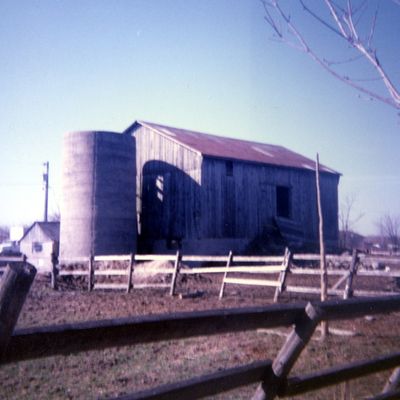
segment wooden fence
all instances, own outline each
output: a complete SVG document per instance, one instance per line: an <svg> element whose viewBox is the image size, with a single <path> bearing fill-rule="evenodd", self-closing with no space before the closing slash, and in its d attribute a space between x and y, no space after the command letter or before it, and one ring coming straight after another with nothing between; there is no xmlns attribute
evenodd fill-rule
<svg viewBox="0 0 400 400"><path fill-rule="evenodd" d="M82 265L79 269L69 269L61 268L59 271L55 264L53 267L53 275L58 277L73 276L87 276L88 290L99 289L122 289L128 292L133 289L138 289L151 287L160 288L168 288L172 296L175 292L177 276L179 275L212 274L224 274L223 284L234 282L226 278L227 272L232 273L279 273L282 269L282 265L270 265L279 262L283 262L284 256L233 256L231 252L228 256L188 255L182 255L179 251L174 255L141 255L137 254L85 257L66 260L61 260L59 265L70 264ZM161 261L174 263L173 267L168 267L157 270L157 274L171 275L170 284L144 283L134 284L132 279L137 263L148 262L151 261ZM117 276L126 278L126 283L97 283L95 278L99 276ZM114 269L111 268L101 269L96 268L96 263L105 262L115 262L113 261L125 262L126 268ZM183 269L181 265L185 263L216 263L221 264L218 266L203 266ZM259 283L265 283L265 281L260 280ZM250 263L259 265L246 265Z"/></svg>
<svg viewBox="0 0 400 400"><path fill-rule="evenodd" d="M327 270L328 276L336 277L336 281L328 290L328 295L340 296L345 299L354 296L382 296L394 294L392 292L371 290L353 290L353 284L355 276L362 277L400 278L400 257L384 257L359 254L354 250L352 255L348 256L327 255L325 259L333 266L347 264L348 268L344 269L340 268L330 268ZM310 276L320 275L319 269L307 268L296 266L296 262L312 262L319 263L320 258L318 255L302 254L293 254L293 265L288 269L288 273ZM320 288L308 286L306 287L295 285L287 285L282 289L290 292L312 294L320 294ZM378 270L368 269L365 267L379 264L380 263L387 265L389 264L397 266L395 270L388 269Z"/></svg>
<svg viewBox="0 0 400 400"><path fill-rule="evenodd" d="M300 266L309 263L319 266L320 256L316 254L292 254L287 248L282 256L241 256L230 253L226 256L183 255L179 251L174 255L143 255L135 254L87 257L73 260L68 260L68 264L75 263L84 266L78 269L72 270L53 268L53 282L56 282L56 276L62 277L69 276L87 276L88 290L99 289L121 289L129 292L133 289L150 288L167 288L172 296L176 290L176 282L179 275L200 274L223 274L219 295L220 299L224 296L226 285L245 285L271 287L275 288L274 301L278 301L280 295L286 292L309 294L319 294L321 289L317 286L287 285L287 279L289 275L315 276L320 275L320 269ZM328 277L335 278L335 282L328 289L328 294L345 298L364 296L380 296L393 294L392 292L371 290L353 290L355 276L363 277L400 278L400 257L383 257L359 254L355 250L351 256L326 255L326 260L331 267L327 271ZM159 261L172 262L173 266L160 269L155 273L170 275L170 283L133 283L133 277L137 263ZM125 283L105 283L97 282L96 278L102 276L117 276L125 278ZM108 268L100 269L95 266L101 262L111 262L118 261L125 263L125 268L112 269ZM395 265L397 269L391 270L379 270L367 269L365 265L376 265L380 263ZM192 268L181 268L184 263L195 263L210 264L207 266L199 266ZM65 259L60 264L65 264ZM346 264L346 268L340 267Z"/></svg>
<svg viewBox="0 0 400 400"><path fill-rule="evenodd" d="M362 299L332 300L324 302L289 304L276 304L267 306L143 316L128 318L86 322L15 330L12 334L20 308L10 307L4 296L13 292L20 294L14 298L23 299L28 291L35 272L14 268L9 268L0 284L0 308L2 315L0 321L0 363L8 363L60 354L70 354L88 350L191 337L284 326L294 326L285 343L274 360L268 360L240 366L215 373L123 396L118 399L151 399L155 400L168 399L194 399L212 395L253 383L260 382L253 398L254 400L273 399L277 396L292 396L385 370L395 369L380 394L372 399L399 399L400 351L369 360L355 362L306 375L290 376L290 371L321 321L342 320L376 314L395 312L400 310L400 296L396 296ZM21 278L26 284L21 285ZM5 324L9 329L3 329Z"/></svg>
<svg viewBox="0 0 400 400"><path fill-rule="evenodd" d="M26 262L26 256L22 255L20 256L0 256L0 275L2 275L3 274L7 267L7 265L17 263L22 263Z"/></svg>

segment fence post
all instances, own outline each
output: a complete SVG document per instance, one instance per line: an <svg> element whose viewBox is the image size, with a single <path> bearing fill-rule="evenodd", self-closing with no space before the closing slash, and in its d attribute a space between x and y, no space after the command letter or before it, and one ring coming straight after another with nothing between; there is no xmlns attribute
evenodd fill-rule
<svg viewBox="0 0 400 400"><path fill-rule="evenodd" d="M57 290L58 289L57 280L57 276L58 272L57 268L58 260L57 255L53 252L52 251L51 258L52 265L51 278L51 286L53 290Z"/></svg>
<svg viewBox="0 0 400 400"><path fill-rule="evenodd" d="M353 249L352 256L351 264L350 266L349 273L344 292L343 299L348 299L353 296L353 291L352 287L353 283L353 278L357 271L357 269L358 253L356 249Z"/></svg>
<svg viewBox="0 0 400 400"><path fill-rule="evenodd" d="M291 253L288 248L285 248L284 258L282 263L282 267L286 268L284 270L280 272L279 279L279 286L276 288L274 296L274 303L278 302L279 296L284 290L285 286L285 282L290 268L291 258L292 257Z"/></svg>
<svg viewBox="0 0 400 400"><path fill-rule="evenodd" d="M286 378L301 353L311 338L317 326L323 317L323 313L321 309L308 303L302 316L297 323L273 362L271 369L263 382L258 387L252 399L253 400L270 400L275 398L279 392L279 387Z"/></svg>
<svg viewBox="0 0 400 400"><path fill-rule="evenodd" d="M134 255L132 252L130 255L130 259L128 275L127 291L125 292L130 293L131 288L132 284L132 277L134 262Z"/></svg>
<svg viewBox="0 0 400 400"><path fill-rule="evenodd" d="M386 383L382 392L382 394L385 394L395 390L399 388L400 384L400 367L397 367L393 372Z"/></svg>
<svg viewBox="0 0 400 400"><path fill-rule="evenodd" d="M93 287L94 269L94 257L92 253L89 258L88 265L89 269L88 274L88 290L89 292L92 291Z"/></svg>
<svg viewBox="0 0 400 400"><path fill-rule="evenodd" d="M181 256L179 249L176 254L175 264L174 267L174 271L172 277L170 289L170 296L173 296L175 293L175 287L178 274L179 273Z"/></svg>
<svg viewBox="0 0 400 400"><path fill-rule="evenodd" d="M36 268L25 261L23 265L8 265L0 282L0 359L1 359L9 342L23 305L32 283L36 274Z"/></svg>
<svg viewBox="0 0 400 400"><path fill-rule="evenodd" d="M227 263L226 266L226 270L225 270L222 282L219 295L219 299L222 299L223 295L224 295L225 281L226 278L228 273L229 268L231 265L233 256L233 252L231 251L230 250L228 257Z"/></svg>

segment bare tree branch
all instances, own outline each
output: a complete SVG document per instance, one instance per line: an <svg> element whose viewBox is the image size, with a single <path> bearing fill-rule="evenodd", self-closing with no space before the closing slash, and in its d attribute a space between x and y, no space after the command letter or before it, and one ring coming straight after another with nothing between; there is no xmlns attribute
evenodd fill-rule
<svg viewBox="0 0 400 400"><path fill-rule="evenodd" d="M322 18L312 10L305 4L303 0L299 0L304 10L308 13L314 18L327 28L336 34L340 36L342 36L338 29L337 29Z"/></svg>
<svg viewBox="0 0 400 400"><path fill-rule="evenodd" d="M394 216L389 214L385 214L380 220L378 224L380 228L381 234L382 236L387 238L392 246L398 247L400 244L400 216Z"/></svg>
<svg viewBox="0 0 400 400"><path fill-rule="evenodd" d="M371 48L372 44L373 37L375 32L377 18L379 9L379 5L378 5L376 10L375 11L373 19L371 25L369 36L367 42L368 48Z"/></svg>
<svg viewBox="0 0 400 400"><path fill-rule="evenodd" d="M345 60L338 60L332 61L334 60L328 60L325 58L323 58L324 62L325 62L330 66L335 65L346 64L360 60L360 59L364 57L361 55L356 55L355 57L351 57Z"/></svg>
<svg viewBox="0 0 400 400"><path fill-rule="evenodd" d="M349 244L348 242L350 234L354 228L355 224L365 215L362 213L354 214L354 207L357 200L357 196L353 193L346 196L343 201L340 205L339 220L340 225L340 229L342 233L342 244L341 242L342 247L346 248Z"/></svg>
<svg viewBox="0 0 400 400"><path fill-rule="evenodd" d="M351 78L345 74L339 72L333 67L339 63L329 61L317 54L288 13L281 8L279 0L260 0L264 6L265 14L265 19L282 41L306 53L324 69L336 78L365 94L395 108L400 110L400 90L392 81L379 59L376 52L372 47L372 42L375 33L379 7L376 9L369 27L368 33L364 40L358 29L359 19L365 8L365 2L361 3L358 7L354 7L352 0L347 0L346 7L342 7L332 0L325 0L326 7L333 21L328 21L306 4L305 0L298 0L304 11L325 28L342 38L351 48L358 52L360 57L370 64L389 95L389 98L366 86L356 82L367 82L372 80ZM286 25L293 38L289 39L280 25ZM400 5L400 0L393 0L394 4Z"/></svg>

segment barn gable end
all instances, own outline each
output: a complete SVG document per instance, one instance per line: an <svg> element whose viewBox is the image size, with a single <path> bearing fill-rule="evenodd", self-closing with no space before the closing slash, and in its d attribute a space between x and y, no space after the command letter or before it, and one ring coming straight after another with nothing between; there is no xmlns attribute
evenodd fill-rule
<svg viewBox="0 0 400 400"><path fill-rule="evenodd" d="M168 136L164 135L148 126L137 124L136 124L124 133L133 134L136 140L137 190L137 205L139 240L142 249L149 251L163 251L175 248L181 244L184 239L200 238L200 203L201 199L200 194L202 155L197 152L175 141Z"/></svg>

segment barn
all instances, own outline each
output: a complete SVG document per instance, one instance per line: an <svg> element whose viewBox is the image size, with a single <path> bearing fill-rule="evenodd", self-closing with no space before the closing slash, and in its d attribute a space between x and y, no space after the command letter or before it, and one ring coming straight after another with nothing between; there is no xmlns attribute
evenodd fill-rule
<svg viewBox="0 0 400 400"><path fill-rule="evenodd" d="M318 223L315 175L315 162L284 147L223 137L136 120L124 133L133 136L136 141L137 216L139 249L158 253L180 249L188 253L225 253L229 250L240 252L258 251L263 248L286 245L299 248L314 247L318 244ZM324 233L327 247L331 249L338 246L338 185L341 174L321 164L321 179L322 205L325 224Z"/></svg>
<svg viewBox="0 0 400 400"><path fill-rule="evenodd" d="M36 267L39 272L50 272L52 269L52 254L58 257L60 236L60 222L34 222L29 228L19 242L20 244L20 251L27 257L27 261Z"/></svg>

